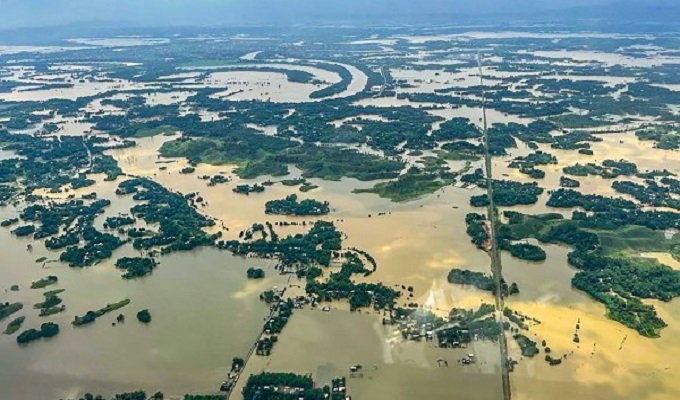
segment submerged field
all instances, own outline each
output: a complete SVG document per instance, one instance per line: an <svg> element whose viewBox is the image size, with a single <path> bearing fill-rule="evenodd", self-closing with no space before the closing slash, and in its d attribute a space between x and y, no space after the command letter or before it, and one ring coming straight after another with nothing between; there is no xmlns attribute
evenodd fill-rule
<svg viewBox="0 0 680 400"><path fill-rule="evenodd" d="M255 384L247 378L263 372L309 374L318 390L341 376L352 399L501 398L503 366L508 366L514 398L678 399L680 318L680 149L679 38L676 34L628 32L612 34L495 27L480 33L446 27L423 32L417 28L279 31L265 28L250 36L236 33L181 35L156 32L154 38L56 39L30 47L3 46L0 55L0 241L7 257L0 267L1 336L0 398L79 398L88 392L106 396L138 390L180 399L186 393L217 395L231 368L240 378L220 395L249 400ZM493 282L489 253L492 239L502 251L502 282ZM499 219L493 239L486 217L490 184ZM498 335L506 335L509 360L502 359ZM486 156L491 157L493 180L483 171ZM484 86L480 83L477 54L483 62ZM489 130L483 130L482 111L486 104ZM493 307L498 290L506 309Z"/></svg>

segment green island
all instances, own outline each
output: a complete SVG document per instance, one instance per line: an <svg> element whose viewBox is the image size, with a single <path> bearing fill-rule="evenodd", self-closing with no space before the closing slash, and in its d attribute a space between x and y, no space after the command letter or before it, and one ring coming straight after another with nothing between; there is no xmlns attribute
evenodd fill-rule
<svg viewBox="0 0 680 400"><path fill-rule="evenodd" d="M265 273L263 269L251 267L247 269L246 274L248 279L262 279L265 277Z"/></svg>
<svg viewBox="0 0 680 400"><path fill-rule="evenodd" d="M19 302L12 303L6 302L4 303L0 303L0 320L1 320L19 311L23 308L23 304Z"/></svg>
<svg viewBox="0 0 680 400"><path fill-rule="evenodd" d="M376 184L373 188L363 189L355 189L352 193L373 193L383 198L387 198L396 202L402 202L412 200L437 191L444 187L453 184L456 176L445 169L437 172L429 172L413 167L404 174L400 175L397 179Z"/></svg>
<svg viewBox="0 0 680 400"><path fill-rule="evenodd" d="M522 173L529 176L534 179L543 179L545 176L545 172L535 168L538 166L557 164L557 157L539 150L526 156L521 156L514 159L507 167L517 169Z"/></svg>
<svg viewBox="0 0 680 400"><path fill-rule="evenodd" d="M152 128L147 128L138 130L134 136L135 137L150 137L160 135L171 135L176 132L176 128L170 125L162 125Z"/></svg>
<svg viewBox="0 0 680 400"><path fill-rule="evenodd" d="M72 324L77 327L91 323L95 322L96 319L106 314L122 308L128 305L131 301L129 299L125 299L116 303L108 304L106 306L95 311L88 311L82 316L76 316L73 321Z"/></svg>
<svg viewBox="0 0 680 400"><path fill-rule="evenodd" d="M512 337L516 340L520 347L522 356L531 358L540 353L540 351L537 346L537 343L533 341L526 336L521 334L516 334Z"/></svg>
<svg viewBox="0 0 680 400"><path fill-rule="evenodd" d="M32 289L42 289L48 286L56 284L58 281L58 277L53 275L50 275L46 277L32 283L30 287Z"/></svg>
<svg viewBox="0 0 680 400"><path fill-rule="evenodd" d="M520 259L537 262L541 261L545 261L547 257L546 252L540 247L536 245L528 243L511 243L507 241L502 241L500 245L502 250L506 250L513 256Z"/></svg>
<svg viewBox="0 0 680 400"><path fill-rule="evenodd" d="M61 304L63 300L59 296L57 296L65 290L63 289L58 289L43 293L44 301L41 302L34 305L34 309L40 309L39 316L44 317L60 313L66 309L65 305Z"/></svg>
<svg viewBox="0 0 680 400"><path fill-rule="evenodd" d="M560 179L560 187L565 188L576 188L580 187L580 182L574 179L565 176L561 176Z"/></svg>
<svg viewBox="0 0 680 400"><path fill-rule="evenodd" d="M11 321L7 326L3 333L7 335L11 335L20 330L26 318L25 316L20 316Z"/></svg>
<svg viewBox="0 0 680 400"><path fill-rule="evenodd" d="M478 309L452 308L446 318L439 317L428 310L416 310L400 308L394 309L390 319L383 319L383 324L397 325L404 340L415 341L433 341L437 347L444 349L467 348L473 340L484 340L497 342L503 330L513 329L509 322L501 326L494 317L495 306L483 302ZM468 356L458 360L468 366L474 360ZM443 360L437 363L446 366L446 362Z"/></svg>
<svg viewBox="0 0 680 400"><path fill-rule="evenodd" d="M284 199L267 201L265 204L265 214L301 216L316 216L325 215L330 212L329 203L327 202L320 202L313 199L306 199L299 201L296 194L290 194Z"/></svg>
<svg viewBox="0 0 680 400"><path fill-rule="evenodd" d="M119 195L126 195L133 194L133 199L140 203L131 208L131 212L136 218L140 218L149 224L158 224L158 232L135 238L132 242L134 248L138 250L148 250L160 246L160 253L165 254L175 251L182 251L191 250L198 247L213 245L220 233L209 235L202 229L215 225L214 221L201 214L189 204L189 198L182 195L168 190L159 184L149 179L139 178L120 182L115 192Z"/></svg>
<svg viewBox="0 0 680 400"><path fill-rule="evenodd" d="M243 184L241 185L237 185L233 190L234 193L241 194L249 195L251 193L261 193L265 191L265 187L262 185L257 184L251 185Z"/></svg>
<svg viewBox="0 0 680 400"><path fill-rule="evenodd" d="M581 176L586 176L591 175L600 176L606 179L612 179L621 176L629 176L638 174L638 167L633 163L622 160L618 161L610 160L604 160L601 165L590 163L585 165L577 164L563 168L563 172L568 175Z"/></svg>
<svg viewBox="0 0 680 400"><path fill-rule="evenodd" d="M135 223L135 219L133 217L125 215L120 215L122 216L107 217L104 224L104 229L117 229L124 226L128 225L132 225Z"/></svg>
<svg viewBox="0 0 680 400"><path fill-rule="evenodd" d="M344 260L339 272L334 273L325 281L320 282L308 275L305 290L307 294L312 296L320 302L346 299L349 303L351 310L372 306L376 310L389 309L393 308L397 299L401 296L400 292L381 283L354 283L351 278L353 274L369 275L372 271L367 269L363 261L355 254L348 252L344 254Z"/></svg>
<svg viewBox="0 0 680 400"><path fill-rule="evenodd" d="M149 324L150 323L152 318L150 313L148 309L146 309L139 311L136 315L138 321L145 324Z"/></svg>
<svg viewBox="0 0 680 400"><path fill-rule="evenodd" d="M245 240L218 241L218 247L232 252L237 255L245 256L254 255L266 258L278 258L285 268L304 268L308 265L314 265L329 266L334 252L341 250L341 235L332 222L316 221L306 234L280 238L273 229L272 224L254 224L243 236ZM253 233L260 233L260 238L253 238ZM249 235L253 239L246 239Z"/></svg>
<svg viewBox="0 0 680 400"><path fill-rule="evenodd" d="M667 150L675 150L680 149L680 133L672 127L658 126L654 126L638 131L635 133L638 139L644 141L652 141L655 148Z"/></svg>
<svg viewBox="0 0 680 400"><path fill-rule="evenodd" d="M283 139L259 135L250 131L227 133L219 139L181 139L163 144L161 154L166 157L188 157L191 161L217 165L228 164L238 164L237 173L243 179L253 179L264 175L279 176L288 175L287 164L293 164L302 171L304 177L331 180L338 180L343 177L349 177L361 180L389 179L397 176L402 167L400 162L388 160L350 150L333 147L322 147L314 145L302 144Z"/></svg>
<svg viewBox="0 0 680 400"><path fill-rule="evenodd" d="M542 194L544 190L535 183L523 183L505 180L493 180L493 191L494 201L497 206L510 207L520 205L530 205L538 202L538 196ZM474 196L470 197L470 204L474 207L485 207L489 205L489 201L487 193L482 195ZM486 188L486 181L481 181L478 186Z"/></svg>
<svg viewBox="0 0 680 400"><path fill-rule="evenodd" d="M122 257L115 262L115 267L124 270L122 277L125 279L133 279L143 277L149 275L157 267L158 263L154 258L146 257Z"/></svg>
<svg viewBox="0 0 680 400"><path fill-rule="evenodd" d="M26 344L38 340L42 338L50 338L55 336L59 334L60 330L58 324L48 322L42 324L39 330L35 329L29 329L22 332L17 336L16 340L18 344Z"/></svg>
<svg viewBox="0 0 680 400"><path fill-rule="evenodd" d="M667 176L665 176L658 181L651 179L646 179L643 184L630 181L616 181L612 183L612 188L618 193L631 196L641 204L656 207L665 207L680 210L680 199L676 197L680 195L680 180L675 179Z"/></svg>

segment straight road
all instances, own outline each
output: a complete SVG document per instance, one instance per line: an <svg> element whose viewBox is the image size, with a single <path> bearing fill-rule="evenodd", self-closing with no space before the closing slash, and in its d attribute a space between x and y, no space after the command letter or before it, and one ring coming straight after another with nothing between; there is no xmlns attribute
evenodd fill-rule
<svg viewBox="0 0 680 400"><path fill-rule="evenodd" d="M485 153L485 167L487 187L487 195L489 199L489 204L487 208L487 214L490 224L490 239L491 247L490 252L492 276L494 281L495 291L495 300L496 312L501 334L499 336L501 364L503 395L504 400L511 400L511 390L509 377L507 339L503 327L504 318L503 314L504 306L504 302L502 290L502 268L500 252L496 238L496 231L498 220L494 201L493 192L492 156L489 152L489 143L488 128L486 112L486 102L484 90L484 82L481 56L478 55L478 63L480 79L482 90L483 133Z"/></svg>

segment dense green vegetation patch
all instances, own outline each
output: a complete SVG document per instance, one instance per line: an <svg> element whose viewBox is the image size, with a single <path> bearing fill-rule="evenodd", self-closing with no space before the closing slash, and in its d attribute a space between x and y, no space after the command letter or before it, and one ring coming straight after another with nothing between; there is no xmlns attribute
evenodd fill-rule
<svg viewBox="0 0 680 400"><path fill-rule="evenodd" d="M643 336L658 337L661 330L667 325L657 315L653 306L642 303L641 299L654 299L668 301L680 295L680 272L661 264L654 260L639 258L621 251L649 251L655 247L660 251L666 251L675 243L661 238L663 233L646 240L644 234L654 232L655 228L637 226L624 222L612 225L608 217L599 218L576 213L573 220L565 219L558 215L532 216L506 211L509 223L500 228L499 237L510 240L532 237L546 243L559 243L569 245L575 249L568 256L568 262L579 270L572 279L572 285L588 294L605 305L609 317L637 331ZM593 208L606 210L595 214L612 214L609 208L595 206ZM635 240L642 237L643 241Z"/></svg>
<svg viewBox="0 0 680 400"><path fill-rule="evenodd" d="M31 285L31 289L41 289L46 287L47 286L55 284L58 282L58 277L53 275L50 275L46 277L32 283Z"/></svg>
<svg viewBox="0 0 680 400"><path fill-rule="evenodd" d="M490 292L495 295L496 291L496 287L492 276L483 273L460 269L452 269L449 273L447 278L448 282L453 284L470 285L475 287L481 290ZM501 286L501 291L503 296L508 297L506 296L520 293L516 282L509 285L502 279Z"/></svg>
<svg viewBox="0 0 680 400"><path fill-rule="evenodd" d="M636 132L637 138L644 141L653 141L655 148L667 150L675 150L680 149L680 133L675 128L664 126L655 126Z"/></svg>
<svg viewBox="0 0 680 400"><path fill-rule="evenodd" d="M7 335L11 335L18 331L22 326L26 318L25 316L20 316L11 321L7 326L3 333Z"/></svg>
<svg viewBox="0 0 680 400"><path fill-rule="evenodd" d="M0 161L0 182L9 183L21 180L25 187L26 193L30 193L33 189L44 188L54 192L60 191L63 186L70 185L75 188L91 185L95 182L84 177L83 171L94 173L105 173L107 180L113 180L122 173L112 157L103 154L104 148L100 144L108 140L94 137L86 139L75 136L62 136L58 139L27 135L14 135L0 129L0 144L6 144L5 149L13 151L21 158L13 158ZM125 143L117 146L129 146L135 143ZM2 196L6 200L7 196Z"/></svg>
<svg viewBox="0 0 680 400"><path fill-rule="evenodd" d="M306 199L299 201L296 194L291 194L284 199L267 201L265 204L265 211L267 214L301 216L318 216L328 214L330 210L328 201L320 202L313 199Z"/></svg>
<svg viewBox="0 0 680 400"><path fill-rule="evenodd" d="M401 162L383 158L373 155L360 153L354 150L335 147L327 147L310 144L299 144L289 140L252 133L245 133L236 137L229 136L213 139L178 140L164 143L161 149L161 155L175 157L187 157L193 162L202 162L210 164L238 164L237 173L243 179L253 179L263 175L282 176L288 174L288 165L293 164L302 171L304 177L331 180L338 180L344 176L366 181L371 180L396 178L403 167Z"/></svg>
<svg viewBox="0 0 680 400"><path fill-rule="evenodd" d="M150 311L147 309L143 309L136 314L138 321L145 324L149 324L151 322L152 318Z"/></svg>
<svg viewBox="0 0 680 400"><path fill-rule="evenodd" d="M124 257L117 260L115 264L116 267L125 271L122 276L125 279L133 279L149 275L157 266L157 262L154 258L148 257Z"/></svg>
<svg viewBox="0 0 680 400"><path fill-rule="evenodd" d="M344 256L345 260L342 265L339 272L332 273L327 280L319 281L312 278L307 278L306 293L314 296L320 301L333 301L343 299L347 299L351 310L372 306L375 310L389 309L393 308L397 298L402 294L398 291L380 283L354 283L351 277L356 274L364 275L368 275L372 272L364 266L364 262L357 256L347 251Z"/></svg>
<svg viewBox="0 0 680 400"><path fill-rule="evenodd" d="M545 191L534 182L530 183L523 183L505 180L493 180L493 190L494 202L496 206L509 207L519 205L529 205L534 204L538 201L538 197ZM473 196L470 199L470 204L475 207L485 207L489 205L488 193L483 195ZM479 182L480 187L486 187L486 181L483 180Z"/></svg>
<svg viewBox="0 0 680 400"><path fill-rule="evenodd" d="M243 240L221 241L217 243L219 247L233 252L238 255L252 255L267 258L277 257L284 265L291 267L305 267L311 265L329 266L332 256L332 252L340 250L341 246L341 234L331 222L317 221L306 234L300 234L279 238L271 225L254 224L250 230L242 235ZM258 238L254 240L254 234L258 234Z"/></svg>
<svg viewBox="0 0 680 400"><path fill-rule="evenodd" d="M526 336L521 334L516 334L512 337L516 340L520 347L522 356L531 358L540 352L537 346L537 343L533 341Z"/></svg>
<svg viewBox="0 0 680 400"><path fill-rule="evenodd" d="M124 307L131 303L130 299L125 299L116 303L108 304L106 306L95 311L88 311L82 316L76 316L72 324L75 326L81 326L87 324L92 323L98 318L106 314Z"/></svg>
<svg viewBox="0 0 680 400"><path fill-rule="evenodd" d="M186 197L178 193L172 192L155 182L147 179L139 178L122 182L118 185L117 194L122 195L134 193L133 199L142 203L131 208L132 215L142 219L149 224L158 224L158 231L133 239L133 248L140 250L147 250L158 246L162 255L175 251L191 250L200 246L213 245L220 234L208 235L203 229L214 225L214 221L202 215L191 205Z"/></svg>
<svg viewBox="0 0 680 400"><path fill-rule="evenodd" d="M328 388L324 389L315 389L313 379L309 376L286 373L263 372L259 374L249 376L243 391L243 396L244 400L270 399L273 400L321 400L331 398Z"/></svg>
<svg viewBox="0 0 680 400"><path fill-rule="evenodd" d="M395 180L376 184L374 187L366 189L355 189L352 193L374 193L383 198L388 198L393 201L400 202L412 200L434 192L455 182L452 174L444 172L426 172L415 167L408 170L406 174L401 175Z"/></svg>
<svg viewBox="0 0 680 400"><path fill-rule="evenodd" d="M610 160L604 160L601 165L590 163L584 165L582 164L576 164L572 166L563 167L563 172L568 175L581 176L586 176L591 175L600 176L606 179L612 179L621 176L631 176L637 174L638 172L637 166L633 163L623 160L618 161Z"/></svg>
<svg viewBox="0 0 680 400"><path fill-rule="evenodd" d="M42 324L39 330L33 329L29 329L24 331L17 336L16 340L18 344L24 344L32 342L38 340L42 338L48 338L56 336L60 331L58 324L48 322Z"/></svg>
<svg viewBox="0 0 680 400"><path fill-rule="evenodd" d="M4 303L0 303L0 320L1 320L19 311L23 308L23 304L18 302L12 303L6 302Z"/></svg>

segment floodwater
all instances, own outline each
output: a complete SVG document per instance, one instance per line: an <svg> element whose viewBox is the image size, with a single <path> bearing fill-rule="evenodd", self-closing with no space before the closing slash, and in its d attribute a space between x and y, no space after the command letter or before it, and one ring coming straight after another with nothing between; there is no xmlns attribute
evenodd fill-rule
<svg viewBox="0 0 680 400"><path fill-rule="evenodd" d="M659 339L647 339L605 317L604 307L571 287L570 280L575 272L566 262L568 247L544 244L549 259L542 263L525 262L504 254L504 274L508 282L517 282L522 293L508 299L508 306L543 322L532 328L528 336L537 341L547 340L555 355L568 354L568 359L559 367L547 366L541 353L532 360L522 359L516 344L511 340L511 356L521 361L512 376L513 390L518 398L570 398L564 387L578 383L583 394L589 393L591 398L626 398L627 393L651 393L647 398L672 399L677 393L671 384L678 376L674 373L675 359L664 355L680 353L680 347L673 338L679 328L680 310L677 302L656 304L660 314L669 324ZM446 275L451 268L464 268L482 272L489 271L489 258L470 243L464 229L464 217L468 212L477 211L468 206L468 197L481 191L449 187L425 198L402 204L395 204L371 194L352 195L351 189L372 185L348 179L332 182L310 179L321 188L308 193L298 193L299 197L330 201L332 211L327 219L338 220L337 226L347 234L346 245L359 247L371 253L378 260L379 270L367 279L397 286L414 285L414 298L404 298L403 303L414 301L443 316L453 307L476 307L482 302L490 303L494 299L487 293L446 283ZM332 334L341 330L327 327L338 318L344 326L361 331L360 314L329 314L311 311L296 314L269 361L256 360L247 371L270 370L292 370L312 373L322 379L334 374L339 374L356 360L368 365L367 357L379 370L371 380L350 381L350 394L380 398L375 389L396 384L405 374L426 385L431 374L440 374L440 368L425 373L408 362L384 363L385 353L374 355L353 336ZM236 176L229 184L208 187L198 179L178 179L178 171L186 164L182 161L168 165L168 171L157 172L155 150L163 139L156 138L142 139L140 148L112 151L129 173L157 174L154 179L181 192L199 191L209 204L201 210L225 222L230 229L225 236L232 237L255 221L312 220L264 215L263 202L297 192L295 188L274 185L261 194L242 196L231 193L231 188L240 183L262 182L268 178L241 182ZM680 167L661 157L662 151L632 154L639 144L632 134L604 135L605 141L593 145L596 154L606 154L608 158L625 158L635 162L643 169ZM611 183L598 177L583 179L583 190L604 193ZM231 171L232 166L201 166L197 168L196 175ZM561 160L555 171L574 160L566 157L574 152L551 151ZM540 205L516 209L532 213L551 212L556 210ZM557 188L557 178L554 170L545 181L546 188ZM577 345L572 342L574 327L579 319L581 343ZM385 332L372 330L361 338L377 336L385 344ZM650 373L658 386L652 392L648 385ZM518 149L512 156L529 153L527 149ZM501 173L503 161L499 159L496 169ZM430 395L437 398L438 385ZM318 350L303 352L306 346ZM296 227L281 232L297 232ZM485 381L487 375L474 377ZM618 348L625 337L623 349ZM292 176L300 174L293 169Z"/></svg>
<svg viewBox="0 0 680 400"><path fill-rule="evenodd" d="M116 251L113 258L98 265L82 269L70 268L60 263L36 264L36 259L44 256L51 260L58 256L38 244L31 253L25 249L30 241L10 237L9 229L1 229L0 242L11 245L3 246L5 259L10 261L2 264L0 285L4 291L11 285L19 284L21 291L3 293L3 301L22 301L25 308L9 319L24 314L27 318L23 328L38 327L41 322L52 321L60 324L61 332L56 338L18 347L13 336L0 335L3 358L0 368L0 398L23 399L44 399L78 395L88 391L107 394L140 388L152 392L161 388L166 394L178 396L188 392L214 392L229 366L232 357L245 354L261 328L262 320L269 310L258 299L260 292L279 282L270 261L238 258L214 249L203 249L160 257L160 266L148 277L132 281L123 280L113 264L118 257L135 255L135 251L128 245ZM65 312L51 317L40 318L31 306L42 298L42 290L29 290L30 283L48 275L59 276L59 283L44 290L59 288L67 289L61 295L67 308ZM77 328L71 326L72 317L126 298L132 299L131 305L99 318L94 324ZM134 202L128 197L119 197L114 194L115 182L97 184L98 195L113 200L109 216L128 211ZM264 281L255 283L246 281L245 270L252 265L264 268L271 275ZM136 321L135 312L147 308L152 312L153 322L146 327ZM126 316L125 323L111 326L119 312ZM11 209L2 209L2 219L17 215ZM84 188L77 193L88 193L92 188Z"/></svg>
<svg viewBox="0 0 680 400"><path fill-rule="evenodd" d="M465 88L480 85L479 75L476 69L465 69L460 72L450 72L437 70L390 69L390 75L396 80L404 81L410 86L405 88L397 88L397 93L434 93L437 89L460 88ZM502 82L497 80L489 79L486 84L493 85Z"/></svg>
<svg viewBox="0 0 680 400"><path fill-rule="evenodd" d="M122 47L143 46L165 44L170 43L170 39L164 38L130 37L129 37L116 37L112 38L77 38L69 39L66 41L73 43L91 46L114 47Z"/></svg>
<svg viewBox="0 0 680 400"><path fill-rule="evenodd" d="M469 31L457 34L431 35L393 35L392 38L406 41L413 44L421 44L429 42L447 40L447 41L466 40L473 39L477 40L488 39L512 39L527 38L550 39L587 38L612 39L645 39L652 40L654 37L650 35L628 34L589 32L535 32L513 31Z"/></svg>
<svg viewBox="0 0 680 400"><path fill-rule="evenodd" d="M0 100L7 101L46 101L52 99L65 99L74 100L80 97L87 97L92 96L109 91L128 91L140 89L148 89L150 85L123 80L118 80L114 81L108 80L94 80L90 81L72 81L73 87L56 89L22 90L16 89L11 92L4 93L0 93Z"/></svg>
<svg viewBox="0 0 680 400"><path fill-rule="evenodd" d="M341 81L341 77L337 73L326 70L321 67L307 66L278 62L276 63L248 64L238 64L238 68L253 67L253 71L222 71L210 73L206 79L197 82L203 87L226 87L225 91L213 95L234 101L241 100L255 100L277 102L303 102L318 101L322 99L310 99L311 93ZM305 60L313 64L319 64L324 63L342 66L351 73L352 79L348 87L342 92L323 99L342 98L352 96L364 90L368 82L368 78L366 74L352 65L325 61ZM302 83L289 81L284 73L259 71L256 69L264 67L306 72L312 74L317 83ZM219 68L227 68L231 65L221 65L223 66L191 67L183 67L184 70L197 70L201 71ZM245 56L248 60L252 60L257 54L250 53ZM297 60L288 60L292 62Z"/></svg>
<svg viewBox="0 0 680 400"><path fill-rule="evenodd" d="M377 315L357 314L335 310L328 313L317 310L304 310L296 312L282 334L271 356L253 358L244 372L246 376L263 370L274 371L291 371L303 374L311 372L320 384L328 384L333 377L347 376L348 394L354 398L383 400L424 398L435 399L497 399L501 389L497 347L491 342L474 342L466 349L439 349L429 342L405 342L395 328L382 326ZM457 364L455 360L465 357L467 353L474 353L478 359L477 364L468 366ZM349 367L358 364L363 366L363 373L350 375ZM438 360L448 361L448 367L438 367Z"/></svg>
<svg viewBox="0 0 680 400"><path fill-rule="evenodd" d="M151 278L125 283L109 262L80 272L54 263L45 272L33 261L45 252L40 245L30 254L23 246L12 246L10 257L14 262L3 269L3 286L19 283L23 288L48 273L56 272L67 291L63 295L68 311L54 318L65 330L50 343L39 343L20 349L11 338L1 337L14 367L7 369L8 379L24 379L27 385L13 385L19 393L80 393L94 387L104 392L137 387L163 390L169 394L192 390L210 392L221 379L230 357L244 354L259 329L266 309L257 299L257 293L277 283L269 281L255 288L245 281L243 271L250 265L270 266L270 262L236 258L210 249L164 257ZM230 191L236 184L262 182L269 177L242 181L231 172L235 166L199 166L193 175L179 175L185 159L161 165L157 152L163 142L174 137L158 136L138 140L138 147L110 151L126 173L151 177L165 186L184 193L199 192L208 203L201 211L225 223L224 237L233 238L256 221L310 221L314 219L265 215L264 202L290 194L330 201L332 212L329 216L347 236L345 244L366 250L376 258L380 267L368 280L395 286L413 285L413 298L403 297L401 305L414 301L445 317L451 307L473 307L494 301L488 293L447 283L446 276L450 268L462 268L489 273L489 256L473 247L465 232L464 217L469 212L484 212L469 206L468 198L482 191L450 187L412 202L396 204L372 194L351 194L352 189L370 187L375 184L348 179L334 182L311 179L319 188L306 194L276 183L264 193L241 196ZM535 340L546 339L557 354L569 354L569 360L558 367L548 367L540 355L532 360L523 359L511 377L517 398L534 398L539 394L559 399L567 395L563 387L578 382L584 393L602 393L601 398L624 398L624 393L646 393L648 379L630 377L653 373L659 389L657 398L673 398L674 360L665 354L680 353L680 346L672 340L680 326L677 302L656 305L668 325L659 340L645 339L619 324L605 318L604 307L569 286L575 271L566 264L567 247L544 246L549 259L542 263L529 263L504 255L505 278L520 285L521 294L508 300L508 306L543 321L528 334ZM311 311L299 312L285 330L271 360L257 360L247 368L311 372L321 380L344 372L353 362L379 366L370 378L350 380L350 393L359 397L380 398L378 388L397 386L406 376L431 388L431 398L439 398L440 386L427 382L472 379L486 389L499 380L491 373L432 367L432 360L456 357L425 346L407 358L385 356L394 336L378 324L378 317L333 310L330 314ZM562 167L578 162L600 162L606 158L636 161L641 169L680 169L680 161L670 152L659 150L629 134L602 135L605 141L593 144L594 157L541 147L559 158L559 165L543 167L549 174L540 184L548 190L557 188ZM124 326L110 327L114 315L106 316L89 328L73 329L68 325L74 314L129 296L134 303L122 312L130 316ZM531 152L521 144L509 157L493 160L497 176L506 173L516 180L531 181L505 165L511 158ZM579 178L586 193L611 194L610 182L599 177ZM29 305L39 301L40 291L25 290L5 295L6 300L22 299ZM137 308L151 308L155 321L148 327L139 326L133 316ZM430 109L443 117L465 116L473 119L477 109ZM210 188L197 176L224 173L233 181ZM351 335L334 335L333 321L361 334L362 341ZM538 205L515 209L535 213L556 211L545 206L546 195ZM124 197L113 204L112 213L125 212L132 204ZM135 366L121 371L112 360L121 354ZM580 345L571 342L575 322L581 319ZM112 195L113 184L99 183L96 191ZM281 234L300 233L301 227L278 228ZM514 342L510 339L512 358L521 358ZM46 382L39 390L27 384L37 379ZM38 320L31 313L25 327L37 326ZM3 229L2 243L17 242ZM320 350L298 355L306 345ZM156 371L154 376L140 380L149 368ZM74 360L74 364L62 369L63 359ZM86 359L98 368L82 368ZM196 326L198 334L187 330L186 325ZM150 331L145 340L131 340ZM108 329L111 334L89 331ZM201 287L201 296L197 297L195 287ZM300 176L293 167L290 176ZM626 345L618 350L624 336Z"/></svg>
<svg viewBox="0 0 680 400"><path fill-rule="evenodd" d="M667 64L680 64L680 58L676 57L659 56L657 55L651 57L641 58L637 58L615 53L609 53L594 51L577 51L559 50L557 51L534 51L532 54L539 57L562 59L569 59L580 62L586 62L601 63L609 66L618 65L629 67L634 67L647 68Z"/></svg>
<svg viewBox="0 0 680 400"><path fill-rule="evenodd" d="M201 71L208 71L220 67L186 67L181 69L187 71L162 77L156 83L137 82L121 79L112 79L100 74L85 77L76 74L83 71L71 69L53 71L49 73L36 73L32 68L6 68L11 75L6 79L23 84L11 91L0 93L0 101L44 101L52 99L67 99L74 100L80 97L87 97L111 91L123 92L137 90L149 91L144 95L149 105L180 103L194 93L193 90L200 88L224 88L223 92L218 93L212 96L234 101L243 100L254 100L278 102L305 102L322 100L310 98L311 93L341 81L341 77L336 73L314 66L304 66L287 63L268 63L264 64L239 64L239 67L253 67L252 71L224 71L208 73L206 78L201 78ZM363 90L369 81L367 75L352 65L324 61L324 63L342 66L351 73L352 79L346 90L324 99L342 98L355 95ZM258 67L269 67L287 70L308 72L314 76L315 83L306 83L290 82L285 74L280 73L257 71ZM162 86L169 83L163 80L169 78L186 78L182 82L174 84L175 92L157 92ZM71 87L41 89L38 85L67 82ZM307 60L313 64L318 64L323 62L313 60ZM136 39L121 39L136 43Z"/></svg>
<svg viewBox="0 0 680 400"><path fill-rule="evenodd" d="M31 253L25 249L30 241L13 237L4 227L0 233L6 262L0 264L0 291L18 283L22 290L2 294L2 301L23 301L26 308L12 317L27 315L24 328L38 327L44 320L61 323L61 335L23 347L16 346L15 337L0 335L0 398L35 399L75 396L88 391L108 394L140 388L176 397L187 392L213 393L222 381L233 356L244 356L260 329L268 308L257 300L260 292L285 281L274 273L271 260L243 259L210 248L164 256L151 277L125 282L112 264L117 257L136 254L129 245L118 250L112 259L87 269L73 269L58 263L35 263L39 257L57 258L38 244ZM464 223L466 213L486 211L469 207L469 197L483 192L479 189L447 188L407 203L393 203L374 194L352 194L353 189L372 187L376 182L308 180L320 188L307 193L275 183L263 193L244 196L231 192L236 185L282 179L267 177L243 181L233 174L234 165L199 165L193 175L179 175L187 160L162 159L157 153L162 143L175 137L159 136L139 139L137 147L109 151L127 174L149 177L169 188L184 193L199 192L207 203L198 210L217 219L225 238L232 239L255 222L300 221L311 222L315 219L265 215L264 202L291 194L330 202L332 213L323 219L332 220L347 235L344 246L361 248L374 256L380 268L372 275L357 281L382 282L392 287L413 286L413 297L403 296L398 305L414 302L444 317L452 307L476 308L481 302L493 303L490 293L447 283L446 275L454 267L489 273L489 257L470 243ZM571 287L570 280L576 271L567 264L568 247L542 244L548 255L546 262L531 263L503 255L504 277L519 284L521 293L506 300L509 307L542 321L525 334L537 342L545 340L555 356L568 355L561 366L551 367L543 359L543 352L532 359L523 359L514 340L509 339L511 356L520 362L511 376L515 399L616 399L639 398L659 400L680 398L680 341L680 302L650 302L669 325L658 339L648 339L606 318L604 306ZM311 373L321 385L338 375L347 375L350 364L365 365L364 376L348 378L349 393L358 399L458 398L496 398L500 397L499 354L496 344L476 340L471 347L481 362L465 368L454 362L468 350L440 350L427 343L404 342L393 328L383 326L377 313L349 313L343 305L333 304L331 312L298 310L282 334L271 357L251 359L244 376L263 370ZM652 143L637 140L633 133L601 135L604 141L592 144L593 157L539 146L558 158L558 165L540 166L548 175L538 183L548 191L558 188L563 166L621 158L635 162L641 170L664 169L680 171L679 153L655 149ZM209 73L208 81L226 86L232 100L255 98L285 101L307 101L315 85L289 83L282 73L229 71ZM31 305L41 300L43 290L29 290L30 283L50 274L59 276L59 284L47 289L64 288L65 313L41 319ZM357 103L387 107L409 106L426 108L429 113L447 118L466 117L480 125L481 109L472 107L455 108L392 98L371 98ZM477 84L472 70L463 72L467 81L433 71L392 70L394 76L419 85L417 91L430 91L439 86ZM87 82L72 89L2 94L13 99L71 98L111 89ZM132 299L130 306L103 317L90 326L75 328L69 325L74 316L124 298ZM512 158L532 152L520 142L508 157L493 159L496 177L528 182L532 179L506 166ZM116 182L104 182L97 176L96 193L113 201L107 215L127 212L134 201L114 194ZM612 195L611 181L595 177L578 177L583 192ZM179 91L145 96L150 105L182 102L191 92ZM60 134L80 135L92 127L76 120L58 118ZM546 192L537 205L513 209L531 213L560 212L570 216L571 210L555 210L545 206ZM265 268L268 278L256 283L245 280L245 270L252 265ZM532 121L488 109L489 121L527 123ZM232 179L226 184L209 187L198 176L223 173ZM581 58L608 63L630 62L618 54L605 56L586 54ZM354 80L343 96L362 90L367 83L348 65ZM154 322L144 327L135 320L135 312L150 308ZM678 269L680 265L666 253L643 254ZM304 228L294 226L276 228L281 235L300 233ZM586 77L614 84L628 82L628 78ZM325 82L330 85L340 79L334 73L318 72ZM17 216L17 209L0 208L0 219ZM125 323L111 326L119 312L128 317ZM577 322L580 326L578 344L572 340ZM273 135L275 127L252 126ZM438 359L448 360L450 367L438 368ZM198 78L192 71L174 77ZM427 38L402 38L419 44ZM0 158L9 158L13 154L0 151ZM83 188L77 194L92 192L93 188ZM301 174L292 167L290 178ZM206 112L201 117L216 118ZM123 82L125 88L138 88Z"/></svg>

